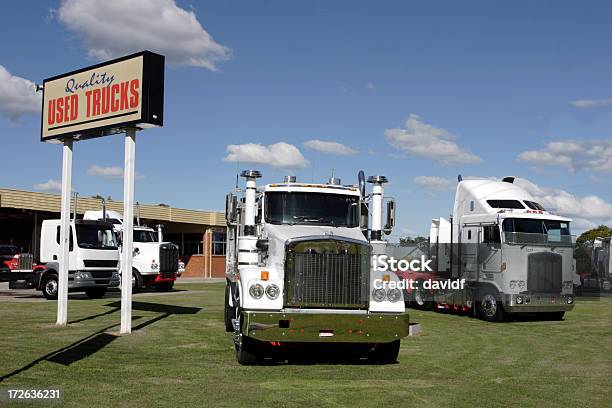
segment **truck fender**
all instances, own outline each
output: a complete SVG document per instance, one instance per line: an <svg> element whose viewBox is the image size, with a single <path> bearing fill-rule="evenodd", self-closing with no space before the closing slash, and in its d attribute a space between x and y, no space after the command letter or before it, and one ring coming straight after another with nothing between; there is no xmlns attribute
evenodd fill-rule
<svg viewBox="0 0 612 408"><path fill-rule="evenodd" d="M44 265L45 269L41 268L38 269L36 274L37 278L37 282L36 289L38 290L42 290L41 286L45 276L46 276L53 273L58 275L59 267L59 263L57 262L49 262Z"/></svg>
<svg viewBox="0 0 612 408"><path fill-rule="evenodd" d="M479 301L482 293L489 290L495 293L500 294L501 292L499 288L494 284L490 282L474 282L472 287L472 291L473 301Z"/></svg>

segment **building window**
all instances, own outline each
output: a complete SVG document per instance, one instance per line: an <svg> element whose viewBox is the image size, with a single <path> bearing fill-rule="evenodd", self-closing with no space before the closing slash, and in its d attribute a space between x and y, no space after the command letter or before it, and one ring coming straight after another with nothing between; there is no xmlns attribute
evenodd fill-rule
<svg viewBox="0 0 612 408"><path fill-rule="evenodd" d="M212 255L226 255L226 233L221 231L213 231L212 236Z"/></svg>
<svg viewBox="0 0 612 408"><path fill-rule="evenodd" d="M199 255L203 254L203 243L202 238L203 238L202 234L186 233L184 235L184 245L182 249L182 255Z"/></svg>

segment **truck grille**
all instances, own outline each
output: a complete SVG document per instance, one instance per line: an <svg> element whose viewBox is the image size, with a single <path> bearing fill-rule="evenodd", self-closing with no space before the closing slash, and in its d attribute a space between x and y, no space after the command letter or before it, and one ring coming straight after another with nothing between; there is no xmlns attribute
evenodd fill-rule
<svg viewBox="0 0 612 408"><path fill-rule="evenodd" d="M530 293L560 293L562 289L562 259L561 255L552 253L541 252L528 255L528 265L527 288Z"/></svg>
<svg viewBox="0 0 612 408"><path fill-rule="evenodd" d="M116 268L118 264L118 261L114 260L83 260L84 266L87 267L99 267L99 268L103 267L108 268L106 267Z"/></svg>
<svg viewBox="0 0 612 408"><path fill-rule="evenodd" d="M285 267L285 307L304 308L341 308L360 309L367 308L369 280L369 246L335 239L304 241L288 246Z"/></svg>
<svg viewBox="0 0 612 408"><path fill-rule="evenodd" d="M159 264L160 266L160 273L167 272L177 272L178 270L179 251L177 245L170 243L160 244Z"/></svg>
<svg viewBox="0 0 612 408"><path fill-rule="evenodd" d="M33 254L23 253L19 255L19 265L18 269L23 270L32 270L33 266Z"/></svg>

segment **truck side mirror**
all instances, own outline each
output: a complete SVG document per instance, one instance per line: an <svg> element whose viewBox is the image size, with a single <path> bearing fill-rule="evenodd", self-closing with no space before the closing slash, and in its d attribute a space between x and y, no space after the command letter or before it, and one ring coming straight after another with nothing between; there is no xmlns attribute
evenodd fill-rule
<svg viewBox="0 0 612 408"><path fill-rule="evenodd" d="M386 235L390 235L395 225L395 204L394 200L389 200L387 203L386 219L386 223L383 229L383 230Z"/></svg>
<svg viewBox="0 0 612 408"><path fill-rule="evenodd" d="M237 197L233 193L229 193L226 197L226 208L225 217L228 224L234 224L237 219Z"/></svg>

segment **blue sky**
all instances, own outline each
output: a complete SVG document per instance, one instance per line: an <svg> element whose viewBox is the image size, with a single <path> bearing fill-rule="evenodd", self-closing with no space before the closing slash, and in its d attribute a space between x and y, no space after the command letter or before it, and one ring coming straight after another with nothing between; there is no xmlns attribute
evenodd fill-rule
<svg viewBox="0 0 612 408"><path fill-rule="evenodd" d="M168 204L186 208L222 210L225 193L234 185L236 169L259 168L270 183L290 172L302 180L323 181L333 173L347 183L355 181L359 168L370 174L385 174L391 181L387 193L398 200L399 224L395 234L426 234L432 217L448 215L452 208L453 184L457 174L487 177L513 175L530 180L529 188L550 208L578 219L575 231L600 223L612 223L612 4L604 1L394 1L378 2L344 1L191 1L154 0L147 3L147 10L170 9L183 17L191 11L210 41L198 29L185 33L180 24L169 20L157 27L151 18L134 19L133 24L152 35L140 42L129 36L110 44L104 38L104 30L120 36L122 23L116 16L133 13L139 2L108 1L106 7L88 5L89 0L72 0L65 2L26 1L5 3L0 20L4 39L0 45L0 65L13 76L40 83L44 78L96 63L101 50L112 53L150 49L172 56L166 69L165 127L138 133L136 197L139 202ZM14 95L0 86L0 136L5 147L0 187L35 190L35 185L61 179L61 147L39 142L39 117L32 113L16 114L7 101ZM120 135L75 144L73 187L81 195L100 195L122 198L122 178L110 177L123 163L123 140ZM267 162L275 165L226 162L228 145L260 144L264 147L281 142L295 146L302 158ZM169 38L193 35L203 41L199 63L184 62L196 51L163 44L159 31ZM325 153L303 145L312 140L341 143L357 153L342 155ZM243 159L251 150L238 146ZM85 23L91 17L100 27Z"/></svg>

